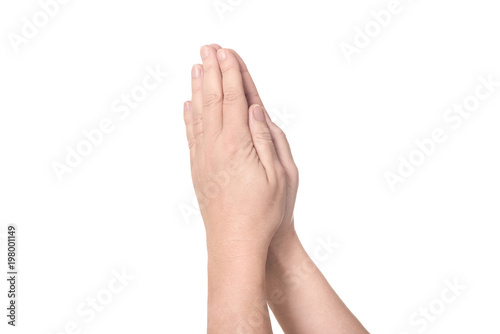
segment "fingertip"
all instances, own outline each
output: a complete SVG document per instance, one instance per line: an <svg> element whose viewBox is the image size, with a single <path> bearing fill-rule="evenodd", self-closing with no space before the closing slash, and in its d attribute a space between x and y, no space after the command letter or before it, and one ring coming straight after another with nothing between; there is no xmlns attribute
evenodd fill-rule
<svg viewBox="0 0 500 334"><path fill-rule="evenodd" d="M217 56L221 69L229 69L234 67L236 69L237 67L238 71L240 71L239 66L237 59L233 53L230 50L222 48L218 50L217 51Z"/></svg>
<svg viewBox="0 0 500 334"><path fill-rule="evenodd" d="M220 48L222 49L217 50L217 57L220 63L224 62L227 58L227 50Z"/></svg>
<svg viewBox="0 0 500 334"><path fill-rule="evenodd" d="M255 104L251 106L251 113L254 119L260 122L265 122L265 115L263 107L258 104Z"/></svg>
<svg viewBox="0 0 500 334"><path fill-rule="evenodd" d="M201 77L203 73L203 66L199 64L194 64L191 71L191 75L193 79L197 79Z"/></svg>
<svg viewBox="0 0 500 334"><path fill-rule="evenodd" d="M212 49L213 48L209 45L205 45L200 48L200 55L202 59L206 59L209 56Z"/></svg>

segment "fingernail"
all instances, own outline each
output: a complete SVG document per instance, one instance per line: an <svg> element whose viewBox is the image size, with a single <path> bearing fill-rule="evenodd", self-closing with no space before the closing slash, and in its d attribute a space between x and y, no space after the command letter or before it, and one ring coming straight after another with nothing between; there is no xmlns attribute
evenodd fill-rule
<svg viewBox="0 0 500 334"><path fill-rule="evenodd" d="M253 110L254 118L258 121L265 121L265 117L264 112L262 107L258 105L256 105Z"/></svg>
<svg viewBox="0 0 500 334"><path fill-rule="evenodd" d="M218 58L220 62L224 61L226 58L226 54L225 50L221 49L219 49L217 53L218 54Z"/></svg>
<svg viewBox="0 0 500 334"><path fill-rule="evenodd" d="M191 107L191 103L189 102L185 102L184 105L184 112L188 112L189 111Z"/></svg>
<svg viewBox="0 0 500 334"><path fill-rule="evenodd" d="M199 78L201 75L201 70L200 66L196 65L194 67L193 65L192 72L192 78Z"/></svg>
<svg viewBox="0 0 500 334"><path fill-rule="evenodd" d="M201 58L204 59L208 57L210 53L209 47L208 46L204 46L203 48L202 46L201 53Z"/></svg>

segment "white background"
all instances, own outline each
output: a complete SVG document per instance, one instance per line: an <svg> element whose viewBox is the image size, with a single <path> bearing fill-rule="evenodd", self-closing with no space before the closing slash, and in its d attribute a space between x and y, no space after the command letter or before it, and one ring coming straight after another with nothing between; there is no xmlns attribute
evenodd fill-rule
<svg viewBox="0 0 500 334"><path fill-rule="evenodd" d="M58 13L16 52L8 38L9 33L21 34L23 21L41 10L37 0L19 0L0 3L0 97L0 224L4 235L8 224L17 224L19 241L19 316L17 329L8 328L3 310L0 333L63 333L67 323L76 322L83 333L204 333L206 320L206 254L203 224L194 207L181 104L190 98L190 68L199 60L199 46L215 42L238 51L247 63L267 107L282 119L302 178L295 212L297 229L305 247L312 255L328 237L340 245L318 265L333 287L371 333L421 333L408 319L415 313L439 299L447 280L457 280L467 288L427 325L425 333L500 333L498 243L500 164L498 157L500 88L455 130L441 118L446 110L475 92L481 75L500 79L499 8L494 0L455 1L401 0L402 11L348 63L340 48L342 42L353 44L356 26L362 29L373 19L369 13L387 8L389 0L371 1L237 1L221 20L211 1L120 1L74 0L60 7ZM428 138L436 126L445 130L449 138L392 193L383 175L398 168L398 156L408 157L416 147L414 140ZM115 129L60 183L51 165L55 161L64 163L68 145L74 148L84 137L81 131L95 129L104 117L115 121ZM142 82L148 66L170 72L168 77L123 121L111 109L112 102ZM124 269L135 278L88 324L75 308L107 287L115 271ZM2 278L0 303L5 311L7 286ZM2 273L5 267L5 239L2 244Z"/></svg>

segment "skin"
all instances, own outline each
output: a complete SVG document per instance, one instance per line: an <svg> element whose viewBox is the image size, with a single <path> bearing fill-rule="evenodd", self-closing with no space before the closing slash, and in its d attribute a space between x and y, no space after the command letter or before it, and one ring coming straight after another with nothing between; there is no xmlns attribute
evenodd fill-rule
<svg viewBox="0 0 500 334"><path fill-rule="evenodd" d="M282 130L269 118L245 63L235 51L214 44L201 49L203 65L194 65L192 71L192 100L184 104L184 116L189 147L193 182L207 233L208 267L208 333L272 333L267 308L268 303L285 333L368 333L340 299L306 253L295 232L293 212L298 186L298 172L286 137Z"/></svg>

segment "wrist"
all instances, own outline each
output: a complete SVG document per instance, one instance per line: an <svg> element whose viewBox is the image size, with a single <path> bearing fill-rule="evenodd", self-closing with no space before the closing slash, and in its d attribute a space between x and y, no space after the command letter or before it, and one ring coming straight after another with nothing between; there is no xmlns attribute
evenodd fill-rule
<svg viewBox="0 0 500 334"><path fill-rule="evenodd" d="M243 261L252 260L252 262L259 260L265 263L270 241L257 237L246 235L225 234L219 233L209 234L207 231L207 248L208 258L213 260L220 259L226 262Z"/></svg>
<svg viewBox="0 0 500 334"><path fill-rule="evenodd" d="M246 218L248 219L242 219L220 220L215 223L206 224L206 237L208 257L220 257L227 260L237 258L258 258L265 261L273 233L266 231L258 221Z"/></svg>
<svg viewBox="0 0 500 334"><path fill-rule="evenodd" d="M208 332L219 332L214 329L219 328L220 324L229 321L235 327L229 332L240 332L248 326L250 314L259 314L268 320L266 290L265 256L257 254L250 254L245 251L237 254L230 254L226 252L215 252L209 253L208 260Z"/></svg>

